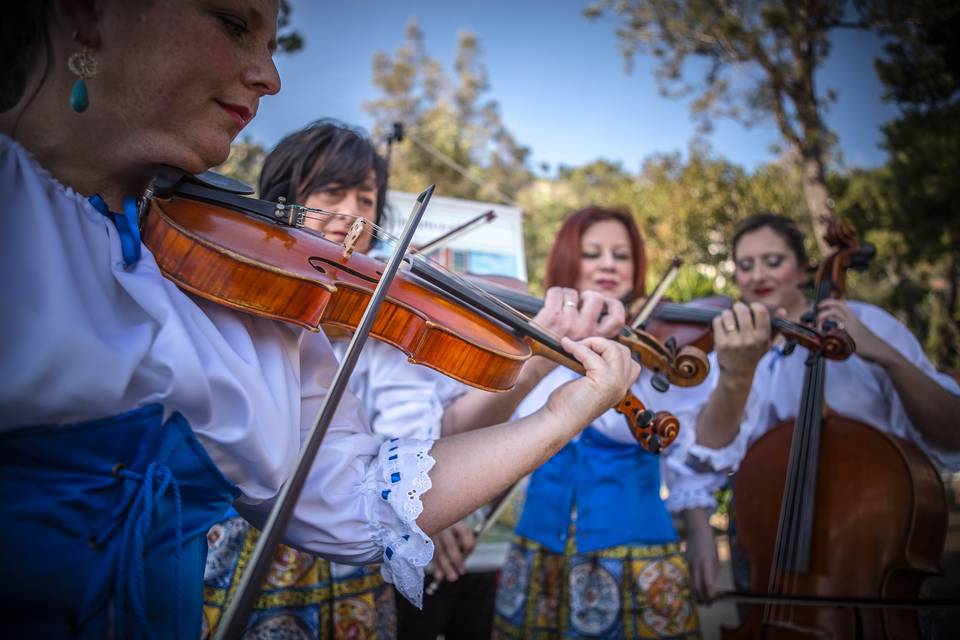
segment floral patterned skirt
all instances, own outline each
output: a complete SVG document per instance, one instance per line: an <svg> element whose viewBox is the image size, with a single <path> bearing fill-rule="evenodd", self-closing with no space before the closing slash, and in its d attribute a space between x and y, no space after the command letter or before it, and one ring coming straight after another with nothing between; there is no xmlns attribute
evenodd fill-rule
<svg viewBox="0 0 960 640"><path fill-rule="evenodd" d="M378 564L360 567L335 564L281 544L278 548L242 638L247 639L296 639L337 638L389 640L396 637L396 612L392 587L382 581ZM203 638L211 637L227 604L238 588L241 576L259 537L259 532L237 516L218 523L208 533L208 554L205 572Z"/></svg>
<svg viewBox="0 0 960 640"><path fill-rule="evenodd" d="M500 574L495 609L494 638L700 638L699 624L690 588L687 565L678 544L643 546L624 545L586 554L575 554L570 547L565 554L553 553L535 541L516 535Z"/></svg>

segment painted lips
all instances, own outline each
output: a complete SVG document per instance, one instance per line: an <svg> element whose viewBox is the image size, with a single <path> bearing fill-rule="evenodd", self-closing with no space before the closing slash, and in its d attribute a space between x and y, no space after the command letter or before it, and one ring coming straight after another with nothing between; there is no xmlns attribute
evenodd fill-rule
<svg viewBox="0 0 960 640"><path fill-rule="evenodd" d="M241 127L246 125L252 118L252 111L244 106L226 103L217 101L218 105L240 125Z"/></svg>

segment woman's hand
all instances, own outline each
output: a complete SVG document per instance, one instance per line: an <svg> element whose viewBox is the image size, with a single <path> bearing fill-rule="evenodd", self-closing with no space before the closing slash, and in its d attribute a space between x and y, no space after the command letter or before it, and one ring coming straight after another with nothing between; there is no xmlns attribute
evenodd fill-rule
<svg viewBox="0 0 960 640"><path fill-rule="evenodd" d="M466 572L465 561L476 546L477 539L473 531L463 520L441 531L432 538L435 548L433 559L433 579L438 583L444 581L453 582Z"/></svg>
<svg viewBox="0 0 960 640"><path fill-rule="evenodd" d="M691 587L698 601L709 604L716 596L716 589L719 566L719 559L713 530L710 526L707 511L703 509L692 509L684 512L684 517L686 533L686 557L690 575Z"/></svg>
<svg viewBox="0 0 960 640"><path fill-rule="evenodd" d="M744 381L749 385L758 362L769 349L771 344L771 326L769 313L766 307L758 303L753 303L749 306L737 301L731 310L725 310L713 320L714 343L717 354L717 359L721 374Z"/></svg>
<svg viewBox="0 0 960 640"><path fill-rule="evenodd" d="M625 310L623 304L618 300L593 291L586 291L581 294L574 289L559 287L551 287L546 293L543 307L533 319L533 323L557 337L567 337L577 340L592 336L615 337L619 332L625 323Z"/></svg>
<svg viewBox="0 0 960 640"><path fill-rule="evenodd" d="M553 392L548 399L546 408L561 419L568 420L572 418L581 429L622 399L639 375L641 369L626 347L604 338L592 337L579 341L563 338L560 344L586 369L583 377L564 384Z"/></svg>
<svg viewBox="0 0 960 640"><path fill-rule="evenodd" d="M867 360L874 362L883 366L890 362L896 355L895 350L887 343L865 326L844 301L837 299L831 298L822 301L819 305L819 311L817 319L817 326L822 327L825 321L830 320L836 323L837 328L846 331L856 344L856 354Z"/></svg>

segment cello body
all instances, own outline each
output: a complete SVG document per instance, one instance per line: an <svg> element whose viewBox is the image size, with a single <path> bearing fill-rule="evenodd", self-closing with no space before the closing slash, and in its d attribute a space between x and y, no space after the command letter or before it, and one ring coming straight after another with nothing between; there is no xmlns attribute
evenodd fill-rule
<svg viewBox="0 0 960 640"><path fill-rule="evenodd" d="M816 487L810 570L804 573L787 573L773 596L810 596L844 598L916 598L925 579L941 573L939 564L947 529L946 497L940 477L930 460L913 444L857 421L831 415L823 419ZM750 561L752 592L765 592L769 583L794 426L793 420L773 427L751 446L736 476L735 503L738 543ZM774 605L750 604L739 628L723 630L723 638L779 639L796 638L920 638L918 618L916 610L862 607Z"/></svg>

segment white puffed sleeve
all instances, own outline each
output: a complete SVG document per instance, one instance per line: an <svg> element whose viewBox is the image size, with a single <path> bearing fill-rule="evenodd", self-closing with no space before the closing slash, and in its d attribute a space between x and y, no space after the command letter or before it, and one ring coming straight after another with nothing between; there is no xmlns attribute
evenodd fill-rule
<svg viewBox="0 0 960 640"><path fill-rule="evenodd" d="M680 427L678 436L674 443L664 451L661 465L664 481L668 491L666 502L668 510L675 512L697 508L716 509L714 493L726 483L726 474L718 472L689 454L692 447L696 445L696 425L697 417L709 398L713 386L709 374L707 379L698 386L686 388L673 385L663 397L666 401L664 407L670 410L678 420ZM716 363L711 363L711 373Z"/></svg>
<svg viewBox="0 0 960 640"><path fill-rule="evenodd" d="M444 376L426 367L410 363L407 357L402 351L382 342L370 340L364 347L356 370L350 382L350 388L361 401L367 412L372 430L383 437L411 437L427 439L440 438L443 412L450 393L449 386L443 382ZM338 359L342 358L348 343L344 341L335 341L333 347Z"/></svg>
<svg viewBox="0 0 960 640"><path fill-rule="evenodd" d="M887 342L926 375L955 396L960 396L960 385L951 377L937 371L926 355L920 343L910 331L892 315L881 308L868 304L851 301L847 304L868 328ZM953 471L960 470L960 451L947 451L930 443L912 422L906 412L904 405L889 376L877 365L870 363L870 367L879 371L878 380L880 387L880 396L878 401L885 397L888 412L887 421L891 433L909 440L915 444L941 468Z"/></svg>
<svg viewBox="0 0 960 640"><path fill-rule="evenodd" d="M383 560L382 576L418 607L422 605L423 569L433 557L433 543L416 522L422 510L421 495L432 487L428 473L435 462L428 452L434 443L430 440L391 438L385 442L369 429L363 407L357 397L347 391L343 397L326 435L286 534L285 542L334 561L349 564L363 564ZM301 434L303 438L315 421L338 365L330 345L321 334L306 335L302 345L303 405ZM237 505L238 511L255 523L264 521L271 505L265 503L258 505Z"/></svg>

